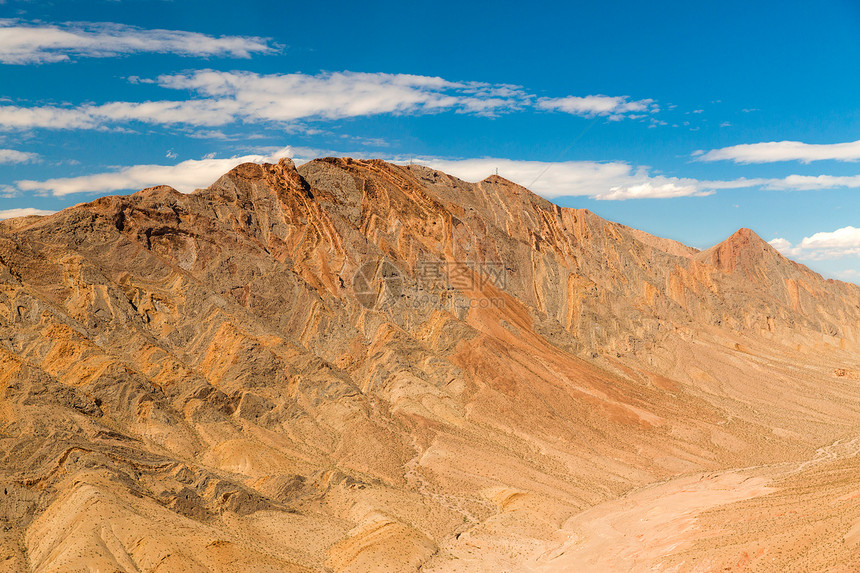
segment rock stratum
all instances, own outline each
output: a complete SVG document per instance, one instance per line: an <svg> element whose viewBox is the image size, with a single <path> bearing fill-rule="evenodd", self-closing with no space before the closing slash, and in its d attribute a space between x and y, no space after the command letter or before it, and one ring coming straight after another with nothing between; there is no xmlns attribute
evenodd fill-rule
<svg viewBox="0 0 860 573"><path fill-rule="evenodd" d="M860 571L860 287L826 279L784 257L747 229L702 252L608 221L584 210L561 208L496 175L473 185L425 167L343 159L320 159L303 166L241 164L207 189L184 195L166 186L94 201L45 217L0 222L0 572L199 572L804 571Z"/></svg>

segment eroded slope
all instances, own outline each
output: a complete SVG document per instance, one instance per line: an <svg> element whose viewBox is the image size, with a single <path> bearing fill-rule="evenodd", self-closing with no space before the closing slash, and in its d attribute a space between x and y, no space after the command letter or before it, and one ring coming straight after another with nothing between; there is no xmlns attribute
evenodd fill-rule
<svg viewBox="0 0 860 573"><path fill-rule="evenodd" d="M238 166L208 189L187 196L162 186L124 197L107 197L48 217L0 222L0 360L4 550L9 571L73 571L89 566L124 571L245 571L249 570L432 571L517 569L552 552L575 516L648 484L693 474L814 460L816 449L852 435L860 412L860 391L850 373L858 371L859 288L827 280L785 259L747 231L704 253L600 219L587 211L560 208L497 176L473 185L422 167L399 167L381 162L326 159L295 168L289 163ZM372 293L356 293L354 277L369 270ZM496 280L483 280L482 271L502 269ZM381 268L397 281L377 280Z"/></svg>

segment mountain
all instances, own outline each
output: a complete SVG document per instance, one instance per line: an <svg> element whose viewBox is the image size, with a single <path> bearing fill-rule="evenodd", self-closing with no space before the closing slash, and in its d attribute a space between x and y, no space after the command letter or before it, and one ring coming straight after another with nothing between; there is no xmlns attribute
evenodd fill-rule
<svg viewBox="0 0 860 573"><path fill-rule="evenodd" d="M0 221L0 479L3 489L0 571L339 571L553 571L856 570L860 565L860 458L860 287L826 279L785 258L747 228L704 252L602 219L587 210L561 208L496 175L472 184L426 167L327 157L300 166L242 164L205 189L186 195L164 186L75 206L50 216Z"/></svg>

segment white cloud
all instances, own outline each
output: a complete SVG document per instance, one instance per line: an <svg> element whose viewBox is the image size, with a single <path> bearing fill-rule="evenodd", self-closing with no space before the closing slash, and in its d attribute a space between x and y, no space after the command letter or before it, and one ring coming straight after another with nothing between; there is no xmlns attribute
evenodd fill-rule
<svg viewBox="0 0 860 573"><path fill-rule="evenodd" d="M710 194L710 190L704 189L698 181L650 174L646 167L635 168L626 162L602 162L579 161L558 162L520 161L505 159L484 158L458 160L426 159L419 162L466 180L480 181L498 170L500 176L526 187L543 197L551 199L562 196L588 196L596 199L619 200L642 198L665 198L687 196L700 196Z"/></svg>
<svg viewBox="0 0 860 573"><path fill-rule="evenodd" d="M763 179L759 180L762 186L769 189L778 190L820 190L842 188L860 188L860 175L856 176L839 176L821 175L815 176L795 175L791 175L784 178L778 179Z"/></svg>
<svg viewBox="0 0 860 573"><path fill-rule="evenodd" d="M777 190L827 189L840 187L860 189L860 176L789 176L785 178L741 178L729 180L702 180L653 174L647 166L635 166L623 161L603 162L581 161L553 162L515 160L498 158L448 159L429 157L412 160L469 181L480 181L497 171L504 177L550 199L562 196L586 196L601 200L645 199L708 196L719 190L758 188ZM26 180L17 182L17 188L7 187L7 197L21 191L31 191L59 196L76 193L100 193L125 190L136 190L153 185L168 184L185 193L206 186L233 167L244 162L275 162L279 157L290 156L299 162L323 155L345 155L334 151L287 147L262 149L253 154L218 159L213 152L198 160L187 160L175 165L135 165L108 172L69 178L60 178L43 181ZM404 163L405 157L387 157L388 161ZM347 154L359 158L368 156L365 151Z"/></svg>
<svg viewBox="0 0 860 573"><path fill-rule="evenodd" d="M163 87L194 92L199 98L179 101L115 102L70 108L51 106L28 108L9 105L0 107L0 126L8 128L45 128L62 129L95 128L113 123L142 122L156 124L179 124L212 127L226 125L237 121L283 123L310 118L332 119L383 114L419 114L453 110L458 112L490 116L522 107L530 99L526 93L509 86L492 86L487 84L450 82L441 78L401 74L341 72L315 75L295 74L261 75L249 72L225 72L202 70L190 74L162 76L153 81Z"/></svg>
<svg viewBox="0 0 860 573"><path fill-rule="evenodd" d="M262 75L250 72L225 72L213 70L199 70L185 74L164 75L152 80L132 78L133 82L156 84L163 88L191 92L191 99L146 101L142 102L122 101L66 107L59 106L25 107L0 104L0 128L13 129L39 128L60 129L91 129L132 122L205 127L218 127L236 122L276 124L282 126L304 119L330 120L384 114L427 114L449 111L490 117L536 106L542 109L554 109L588 117L598 115L613 120L624 118L643 118L660 110L652 99L630 101L628 97L590 96L539 100L518 86L472 82L455 82L436 77L403 74L340 72L309 75L299 73Z"/></svg>
<svg viewBox="0 0 860 573"><path fill-rule="evenodd" d="M543 98L537 101L537 107L545 110L558 111L585 117L608 116L612 119L621 119L637 112L643 112L654 113L660 110L652 99L635 100L631 101L629 96L618 96L590 95L585 97L571 96L560 98Z"/></svg>
<svg viewBox="0 0 860 573"><path fill-rule="evenodd" d="M783 238L778 238L769 242L773 247L785 255L808 260L834 259L849 256L860 256L860 229L852 226L847 226L831 232L819 232L804 238L798 244L793 246L789 241Z"/></svg>
<svg viewBox="0 0 860 573"><path fill-rule="evenodd" d="M804 239L801 243L801 247L815 249L840 248L851 248L860 249L860 229L851 226L847 226L832 232L820 232Z"/></svg>
<svg viewBox="0 0 860 573"><path fill-rule="evenodd" d="M273 163L282 157L291 157L296 150L286 147L264 155L256 154L219 159L212 157L196 160L187 160L175 165L138 165L126 167L115 171L76 177L51 179L44 181L23 180L16 183L20 190L61 196L77 193L103 193L126 190L135 190L158 185L169 185L184 193L188 193L211 184L219 177L237 165L248 162L263 163Z"/></svg>
<svg viewBox="0 0 860 573"><path fill-rule="evenodd" d="M7 163L24 163L38 160L39 155L35 153L18 151L19 150L7 149L0 149L0 164Z"/></svg>
<svg viewBox="0 0 860 573"><path fill-rule="evenodd" d="M419 162L469 181L479 181L498 170L500 175L530 189L541 196L552 199L561 196L588 196L596 199L619 200L646 198L668 198L694 196L707 196L719 190L758 188L787 191L794 190L814 190L840 188L860 188L860 176L807 176L793 175L783 178L742 178L727 180L701 180L690 178L669 177L651 173L648 167L633 166L625 162L596 162L580 161L558 162L524 161L491 158L452 160L429 158Z"/></svg>
<svg viewBox="0 0 860 573"><path fill-rule="evenodd" d="M597 199L616 200L643 198L662 198L708 195L721 185L726 187L749 186L746 182L711 182L705 183L692 179L684 179L651 174L647 167L634 167L624 162L599 162L579 161L559 162L521 161L495 158L451 160L435 158L425 158L416 161L467 180L476 181L484 179L498 169L500 175L522 185L547 198L563 196L589 196ZM115 191L134 190L165 183L185 193L206 186L237 165L244 162L271 163L282 157L292 157L299 162L323 155L343 155L331 151L301 148L260 149L256 154L218 159L211 155L198 160L187 160L175 165L135 165L108 172L77 177L52 179L44 181L25 180L16 182L18 190L61 196L76 193L103 193ZM352 153L352 157L364 157L367 153ZM404 158L387 158L395 162L403 162Z"/></svg>
<svg viewBox="0 0 860 573"><path fill-rule="evenodd" d="M32 208L15 208L17 209L0 210L0 220L10 219L11 218L31 216L33 215L42 216L53 214L55 211L44 210Z"/></svg>
<svg viewBox="0 0 860 573"><path fill-rule="evenodd" d="M791 249L791 243L787 239L783 238L775 238L768 243L777 250L784 253L789 253Z"/></svg>
<svg viewBox="0 0 860 573"><path fill-rule="evenodd" d="M248 121L263 120L287 122L308 117L334 119L390 113L429 113L453 109L460 112L490 115L519 108L527 96L518 88L475 83L450 82L441 78L406 74L342 72L315 75L295 74L261 75L249 72L224 72L212 70L203 70L185 75L168 75L159 77L156 82L163 87L193 91L213 102L219 102L219 113L230 113L235 117Z"/></svg>
<svg viewBox="0 0 860 573"><path fill-rule="evenodd" d="M114 123L123 123L133 121L157 124L185 124L203 126L223 125L232 121L233 110L229 109L215 101L190 101L122 102L114 102L101 105L87 105L74 108L66 108L51 106L28 108L13 106L0 106L0 126L9 129L45 128L52 129L95 129Z"/></svg>
<svg viewBox="0 0 860 573"><path fill-rule="evenodd" d="M707 188L716 190L723 189L754 188L752 187L781 191L795 191L826 190L843 188L848 189L855 189L860 188L860 176L842 176L820 175L815 176L799 175L790 175L782 178L740 178L732 180L714 181L702 181L701 185Z"/></svg>
<svg viewBox="0 0 860 573"><path fill-rule="evenodd" d="M851 161L860 161L860 141L830 144L809 144L797 141L780 141L738 145L712 150L698 156L698 160L707 161L729 160L738 163L767 163L785 161L798 161L805 163L822 160Z"/></svg>
<svg viewBox="0 0 860 573"><path fill-rule="evenodd" d="M220 56L248 58L255 53L274 53L278 48L267 39L254 37L222 36L218 37L187 31L155 29L145 29L113 23L67 23L59 25L35 25L22 23L16 20L0 20L0 62L7 64L36 64L66 61L74 57L110 57L123 54L142 53L169 53L187 56Z"/></svg>
<svg viewBox="0 0 860 573"><path fill-rule="evenodd" d="M97 118L87 111L88 107L78 108L63 108L51 106L29 108L6 105L0 105L0 127L10 129L44 128L61 129L86 129L99 127Z"/></svg>

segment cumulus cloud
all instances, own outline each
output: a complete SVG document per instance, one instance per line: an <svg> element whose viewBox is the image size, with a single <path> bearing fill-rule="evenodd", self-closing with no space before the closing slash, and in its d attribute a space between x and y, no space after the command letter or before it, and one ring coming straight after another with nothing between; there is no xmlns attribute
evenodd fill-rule
<svg viewBox="0 0 860 573"><path fill-rule="evenodd" d="M700 180L692 178L672 177L653 173L647 166L635 166L623 161L596 162L592 161L571 161L559 162L527 161L496 158L450 159L429 157L414 159L415 161L469 181L479 181L498 171L500 175L549 199L565 196L586 196L600 200L655 199L707 196L724 189L763 188L777 190L825 189L839 187L860 188L860 177L817 176L813 177L795 175L780 179L744 178L725 180ZM212 155L171 165L134 165L108 172L76 177L51 179L43 181L28 180L18 181L15 188L9 187L7 195L29 191L58 196L76 193L99 193L137 189L166 183L185 193L206 186L238 164L245 162L274 162L281 157L290 157L299 162L323 155L344 155L335 151L286 147L280 149L270 148L251 154L218 159ZM386 157L388 161L404 163L404 157ZM358 158L367 157L365 152L347 154Z"/></svg>
<svg viewBox="0 0 860 573"><path fill-rule="evenodd" d="M819 232L804 238L797 245L793 245L786 238L777 238L769 242L773 247L785 255L808 260L834 259L849 256L860 256L860 229L852 226L847 226L831 232Z"/></svg>
<svg viewBox="0 0 860 573"><path fill-rule="evenodd" d="M52 214L56 211L45 210L33 208L15 208L17 209L0 210L0 220L3 220L13 218L37 215L35 216L43 216Z"/></svg>
<svg viewBox="0 0 860 573"><path fill-rule="evenodd" d="M607 116L611 119L620 119L624 117L636 116L640 113L654 113L660 110L653 99L630 100L629 96L618 96L590 95L585 97L571 96L560 98L541 98L537 103L537 107L541 109L561 112L586 117Z"/></svg>
<svg viewBox="0 0 860 573"><path fill-rule="evenodd" d="M636 167L624 162L600 162L580 161L558 162L524 161L491 158L454 160L435 158L418 159L418 162L469 181L479 181L498 170L500 175L522 185L547 198L566 196L587 196L598 199L617 200L644 198L664 198L709 195L716 187L748 186L747 182L702 182L695 180L654 175L645 167ZM17 190L62 196L77 193L101 193L139 189L165 183L185 193L206 186L237 165L245 162L272 163L283 157L291 157L298 162L322 155L340 155L335 152L303 148L287 147L279 149L271 149L252 154L227 158L205 157L201 159L184 161L175 165L134 165L108 172L76 177L51 179L43 181L25 180L16 182ZM352 157L364 157L365 153L353 153ZM391 161L402 162L403 158L387 158Z"/></svg>
<svg viewBox="0 0 860 573"><path fill-rule="evenodd" d="M45 128L58 129L86 129L98 127L99 123L96 117L89 113L86 107L73 109L50 106L28 108L10 105L0 105L0 128L11 129Z"/></svg>
<svg viewBox="0 0 860 573"><path fill-rule="evenodd" d="M551 199L562 196L588 196L596 199L617 200L644 198L664 198L707 195L713 191L703 187L699 181L651 174L647 167L635 167L625 162L602 162L580 161L555 162L525 161L492 158L455 160L427 159L419 162L466 180L478 182L498 170L500 176L526 187L543 197Z"/></svg>
<svg viewBox="0 0 860 573"><path fill-rule="evenodd" d="M648 167L632 165L623 161L607 162L573 161L559 162L523 161L493 158L450 160L426 158L420 162L469 181L479 181L498 170L500 175L549 199L561 196L588 196L595 199L614 200L689 197L710 195L719 190L759 188L774 190L815 190L841 188L860 188L860 176L807 176L793 175L783 178L741 178L725 180L701 180L690 178L670 177L652 173Z"/></svg>
<svg viewBox="0 0 860 573"><path fill-rule="evenodd" d="M785 161L798 161L804 163L821 160L854 161L860 160L860 141L830 144L809 144L797 141L779 141L737 145L695 154L702 161L711 161L728 160L741 164L778 162Z"/></svg>
<svg viewBox="0 0 860 573"><path fill-rule="evenodd" d="M775 238L768 243L777 250L785 254L789 254L792 247L791 243L787 239L783 238Z"/></svg>
<svg viewBox="0 0 860 573"><path fill-rule="evenodd" d="M114 171L76 177L51 179L43 181L23 180L16 183L20 190L61 196L78 193L103 193L128 190L135 190L158 185L169 185L181 192L188 193L211 184L219 177L237 165L248 162L263 163L273 163L283 157L291 157L295 152L293 148L286 147L267 154L254 154L224 158L207 157L199 160L187 160L175 165L137 165L125 167Z"/></svg>
<svg viewBox="0 0 860 573"><path fill-rule="evenodd" d="M256 53L264 54L276 52L279 48L266 38L230 36L211 36L200 33L176 30L146 29L112 23L68 23L57 25L28 24L17 20L0 20L0 62L7 64L37 64L66 61L74 57L109 57L126 54L141 53L170 53L185 56L217 56L247 58Z"/></svg>
<svg viewBox="0 0 860 573"><path fill-rule="evenodd" d="M24 163L38 160L39 155L35 153L18 151L19 150L7 149L0 149L0 164L7 163L7 164L14 163Z"/></svg>

